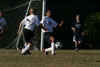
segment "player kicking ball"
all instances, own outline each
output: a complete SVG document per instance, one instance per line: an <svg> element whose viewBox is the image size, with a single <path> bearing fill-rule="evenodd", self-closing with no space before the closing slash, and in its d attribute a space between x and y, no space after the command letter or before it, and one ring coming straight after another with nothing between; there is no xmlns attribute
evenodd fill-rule
<svg viewBox="0 0 100 67"><path fill-rule="evenodd" d="M72 24L72 28L71 28L74 34L73 39L74 44L75 42L75 49L78 53L79 49L79 46L82 42L82 40L83 42L82 37L84 34L83 30L84 26L82 22L80 20L80 16L78 14L76 17L76 21Z"/></svg>
<svg viewBox="0 0 100 67"><path fill-rule="evenodd" d="M53 33L53 28L56 28L58 25L58 24L56 21L51 18L51 12L52 11L48 10L47 9L46 16L43 17L40 23L47 29L44 34L44 37L47 42L51 44L51 47L46 49L43 49L43 53L44 51L46 55L48 55L48 51L51 51L51 54L54 55L55 55L55 39ZM59 25L60 26L63 26L61 25L65 22L61 22Z"/></svg>
<svg viewBox="0 0 100 67"><path fill-rule="evenodd" d="M40 25L40 21L37 15L35 15L36 11L34 8L30 8L30 15L26 17L22 20L22 22L20 23L19 28L17 33L20 34L22 26L24 26L23 33L24 34L24 38L26 43L25 43L25 48L24 49L23 48L21 52L22 55L32 54L29 52L29 50L32 44L32 39L34 37L34 28L35 28L35 26L39 26ZM24 25L25 25L25 26Z"/></svg>
<svg viewBox="0 0 100 67"><path fill-rule="evenodd" d="M0 11L0 40L2 40L2 36L4 29L3 29L6 24L6 22L4 18L2 16L2 11Z"/></svg>

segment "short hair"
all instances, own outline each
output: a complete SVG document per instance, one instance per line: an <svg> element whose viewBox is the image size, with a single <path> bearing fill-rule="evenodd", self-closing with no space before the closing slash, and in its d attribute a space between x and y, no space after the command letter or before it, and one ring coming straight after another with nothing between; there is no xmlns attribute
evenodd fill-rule
<svg viewBox="0 0 100 67"><path fill-rule="evenodd" d="M80 15L79 14L75 15L80 17Z"/></svg>
<svg viewBox="0 0 100 67"><path fill-rule="evenodd" d="M36 13L36 8L32 7L29 9L33 9L33 13Z"/></svg>
<svg viewBox="0 0 100 67"><path fill-rule="evenodd" d="M78 14L74 17L76 18L77 17L81 18L82 17Z"/></svg>
<svg viewBox="0 0 100 67"><path fill-rule="evenodd" d="M51 10L47 10L46 12L51 12Z"/></svg>

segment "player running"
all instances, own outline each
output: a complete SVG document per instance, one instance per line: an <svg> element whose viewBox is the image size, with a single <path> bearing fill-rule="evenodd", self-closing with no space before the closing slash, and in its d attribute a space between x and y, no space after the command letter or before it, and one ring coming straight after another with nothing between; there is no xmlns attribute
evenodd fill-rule
<svg viewBox="0 0 100 67"><path fill-rule="evenodd" d="M72 28L71 28L74 34L73 38L73 42L75 42L75 49L78 53L79 47L79 46L82 42L82 40L83 42L82 37L84 34L83 30L84 26L82 22L80 20L80 16L78 14L76 17L76 21L72 24Z"/></svg>
<svg viewBox="0 0 100 67"><path fill-rule="evenodd" d="M0 11L0 40L2 40L2 36L4 29L5 24L6 26L6 21L5 20L2 16L2 11Z"/></svg>
<svg viewBox="0 0 100 67"><path fill-rule="evenodd" d="M25 25L23 31L24 37L26 44L25 42L26 45L24 49L22 49L21 53L22 55L31 54L29 51L30 46L31 48L32 43L32 39L34 36L34 28L35 26L39 26L40 25L40 21L37 15L35 15L36 11L34 8L30 8L30 15L25 18L24 17L24 21L23 19L19 26L18 32L16 33L20 34L22 26Z"/></svg>
<svg viewBox="0 0 100 67"><path fill-rule="evenodd" d="M51 51L53 56L54 54L55 56L55 39L53 35L53 28L56 28L58 25L58 24L56 21L51 18L51 11L49 9L46 13L46 16L43 17L40 23L47 29L44 34L44 37L46 41L50 44L51 42L51 47L46 49L43 49L43 53L44 51L46 55L48 55L48 51ZM59 25L60 26L63 26L61 25L65 22L61 22Z"/></svg>

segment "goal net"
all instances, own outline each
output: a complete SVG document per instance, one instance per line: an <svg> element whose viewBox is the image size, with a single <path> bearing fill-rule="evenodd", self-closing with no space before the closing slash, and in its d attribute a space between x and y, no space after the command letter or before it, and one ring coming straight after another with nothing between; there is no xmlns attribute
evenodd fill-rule
<svg viewBox="0 0 100 67"><path fill-rule="evenodd" d="M24 20L25 14L27 17L29 9L27 8L34 7L35 7L37 11L37 13L36 13L39 17L40 19L42 15L42 4L41 0L4 0L0 0L0 10L4 11L3 12L3 16L6 20L7 24L4 28L5 30L3 34L2 39L0 42L0 48L11 49L15 49L16 47L16 45L18 48L22 48L24 46L23 43L23 36L22 36L19 38L19 36L17 34L18 29L19 25L22 20L23 18ZM40 28L37 28L36 26L35 31L35 41L34 45L39 45L35 47L39 47L40 45L39 46L40 42L40 39L41 35L40 37L41 32ZM18 42L18 44L18 45L15 44ZM20 40L19 41L17 40L19 39ZM31 1L31 3L29 2Z"/></svg>

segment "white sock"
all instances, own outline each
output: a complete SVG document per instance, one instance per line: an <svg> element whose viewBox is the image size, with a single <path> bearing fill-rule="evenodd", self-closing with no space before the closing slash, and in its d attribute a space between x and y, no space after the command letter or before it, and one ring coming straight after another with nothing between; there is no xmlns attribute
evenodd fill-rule
<svg viewBox="0 0 100 67"><path fill-rule="evenodd" d="M52 53L53 54L55 54L55 43L51 43Z"/></svg>
<svg viewBox="0 0 100 67"><path fill-rule="evenodd" d="M46 52L51 51L52 51L52 47L45 49Z"/></svg>
<svg viewBox="0 0 100 67"><path fill-rule="evenodd" d="M22 54L29 50L30 47L29 44L23 49L22 50L21 54L22 52Z"/></svg>

